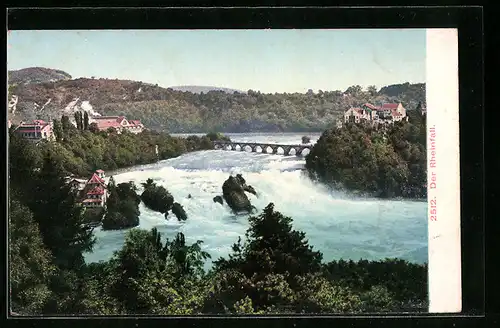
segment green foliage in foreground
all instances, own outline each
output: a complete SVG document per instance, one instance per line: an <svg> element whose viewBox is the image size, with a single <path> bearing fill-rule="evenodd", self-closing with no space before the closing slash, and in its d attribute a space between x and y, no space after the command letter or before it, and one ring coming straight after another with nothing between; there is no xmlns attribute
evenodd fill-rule
<svg viewBox="0 0 500 328"><path fill-rule="evenodd" d="M339 129L335 128L325 131L306 158L306 168L311 176L333 187L383 197L425 198L427 193L426 131L425 118L418 113L409 111L410 122L398 122L387 128L376 129L369 125L350 123Z"/></svg>
<svg viewBox="0 0 500 328"><path fill-rule="evenodd" d="M245 243L238 241L227 259L221 258L216 261L213 269L206 273L202 267L210 255L202 249L202 241L188 242L181 232L172 240L163 241L156 228L149 231L133 229L128 233L124 246L109 261L89 264L75 271L55 274L52 268L49 253L37 249L37 265L41 268L34 272L27 269L25 275L29 276L38 273L37 290L30 284L11 284L13 305L18 313L45 313L105 315L118 314L194 315L199 314L276 314L299 313L351 313L408 310L408 305L419 306L426 302L426 267L397 260L321 263L321 252L314 251L305 238L304 233L292 229L291 219L274 210L271 203L259 216L251 217ZM44 281L44 275L52 275L60 281L62 274L65 279L64 288L50 289ZM11 249L14 265L11 269L11 277L18 276L16 268L24 259ZM58 307L51 306L49 295L60 303ZM18 225L19 214L12 216ZM37 292L41 297L30 298Z"/></svg>

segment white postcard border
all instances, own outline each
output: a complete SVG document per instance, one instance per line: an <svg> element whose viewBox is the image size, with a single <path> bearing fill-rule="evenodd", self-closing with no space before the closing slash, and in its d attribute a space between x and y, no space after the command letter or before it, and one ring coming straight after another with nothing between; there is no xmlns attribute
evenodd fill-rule
<svg viewBox="0 0 500 328"><path fill-rule="evenodd" d="M428 202L428 259L429 313L453 313L460 312L462 308L461 269L460 189L459 134L458 30L456 29L427 29L426 62L427 136Z"/></svg>

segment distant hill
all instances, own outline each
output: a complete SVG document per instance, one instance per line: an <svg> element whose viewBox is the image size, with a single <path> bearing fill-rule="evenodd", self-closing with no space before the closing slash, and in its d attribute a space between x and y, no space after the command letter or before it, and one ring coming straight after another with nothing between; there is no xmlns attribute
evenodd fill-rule
<svg viewBox="0 0 500 328"><path fill-rule="evenodd" d="M8 84L23 84L36 83L53 82L63 80L69 80L73 77L71 75L61 70L39 67L32 67L28 68L24 68L24 69L8 71Z"/></svg>
<svg viewBox="0 0 500 328"><path fill-rule="evenodd" d="M379 92L380 94L384 94L391 97L416 98L425 98L425 83L420 83L412 84L408 83L390 85L381 88ZM402 100L403 102L406 100Z"/></svg>
<svg viewBox="0 0 500 328"><path fill-rule="evenodd" d="M387 86L377 92L364 90L358 86L351 87L345 92L339 90L302 93L277 93L267 94L250 90L244 93L234 93L235 90L219 92L198 92L176 90L138 81L111 79L94 79L90 78L66 79L66 74L51 70L56 73L51 79L62 78L54 82L24 83L9 84L9 118L15 123L22 120L59 118L63 114L72 116L75 111L85 110L92 114L111 115L124 115L132 119L140 119L149 128L177 133L206 132L214 131L227 132L294 132L321 131L332 125L339 116L350 107L369 102L376 104L387 102L401 102L409 110L416 108L419 102L425 103L425 84L407 84ZM206 90L215 91L210 87L200 87Z"/></svg>
<svg viewBox="0 0 500 328"><path fill-rule="evenodd" d="M208 86L174 86L169 88L178 91L186 92L191 92L197 94L203 93L207 93L211 91L223 91L223 92L232 94L235 92L241 93L245 93L246 92L240 90L227 88Z"/></svg>

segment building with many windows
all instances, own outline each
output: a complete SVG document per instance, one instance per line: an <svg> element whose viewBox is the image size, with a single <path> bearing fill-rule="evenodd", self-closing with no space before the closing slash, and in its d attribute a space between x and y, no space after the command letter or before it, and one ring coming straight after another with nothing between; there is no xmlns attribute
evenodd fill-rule
<svg viewBox="0 0 500 328"><path fill-rule="evenodd" d="M82 200L81 203L84 207L104 207L107 199L107 189L106 184L104 179L105 175L103 170L97 170L90 178L85 184L85 185L81 191L81 196Z"/></svg>
<svg viewBox="0 0 500 328"><path fill-rule="evenodd" d="M94 116L90 118L89 123L95 123L99 131L105 131L110 128L114 128L118 134L125 130L136 134L141 132L144 130L144 126L140 120L127 120L125 116Z"/></svg>
<svg viewBox="0 0 500 328"><path fill-rule="evenodd" d="M42 120L35 120L30 123L23 122L15 128L15 133L16 133L29 140L38 141L43 139L48 140L54 140L54 135L52 125L52 123L46 122Z"/></svg>
<svg viewBox="0 0 500 328"><path fill-rule="evenodd" d="M376 124L383 124L392 123L403 120L408 121L408 118L406 114L406 110L401 103L387 103L380 106L376 106L370 103L366 103L361 106L349 108L344 114L344 123L351 122L358 123L364 120Z"/></svg>

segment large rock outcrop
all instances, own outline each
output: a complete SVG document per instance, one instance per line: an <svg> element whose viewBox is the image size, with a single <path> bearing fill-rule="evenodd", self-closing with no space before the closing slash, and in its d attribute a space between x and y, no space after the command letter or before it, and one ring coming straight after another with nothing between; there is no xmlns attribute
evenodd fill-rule
<svg viewBox="0 0 500 328"><path fill-rule="evenodd" d="M114 182L108 184L109 195L106 202L107 208L105 212L104 217L102 220L102 230L115 230L131 228L139 225L140 209L139 211L140 198L137 194L135 185L133 182L121 183L115 186Z"/></svg>
<svg viewBox="0 0 500 328"><path fill-rule="evenodd" d="M172 213L176 216L179 221L183 221L187 220L187 214L181 204L174 202L172 208Z"/></svg>
<svg viewBox="0 0 500 328"><path fill-rule="evenodd" d="M214 202L223 205L223 200L222 196L218 196L220 195L216 196L213 199Z"/></svg>
<svg viewBox="0 0 500 328"><path fill-rule="evenodd" d="M172 208L174 201L174 197L162 186L158 186L154 183L152 179L147 179L146 183L143 182L144 190L140 197L143 202L145 206L152 210L165 214Z"/></svg>
<svg viewBox="0 0 500 328"><path fill-rule="evenodd" d="M225 181L222 187L223 197L226 202L231 209L235 212L252 212L254 208L251 204L250 201L244 191L251 193L255 195L257 194L255 190L252 186L248 186L245 180L240 173L235 176L236 177L231 176Z"/></svg>

